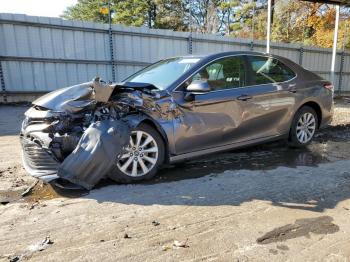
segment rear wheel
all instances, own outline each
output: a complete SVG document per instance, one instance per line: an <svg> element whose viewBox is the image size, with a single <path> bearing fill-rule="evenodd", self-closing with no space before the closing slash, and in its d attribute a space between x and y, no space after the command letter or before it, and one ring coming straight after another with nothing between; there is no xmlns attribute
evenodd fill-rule
<svg viewBox="0 0 350 262"><path fill-rule="evenodd" d="M312 140L315 134L316 130L318 126L318 118L316 113L314 109L308 106L305 106L300 109L296 113L293 120L292 125L289 136L289 142L290 146L295 147L302 147L308 145Z"/></svg>
<svg viewBox="0 0 350 262"><path fill-rule="evenodd" d="M129 183L137 181L150 179L156 174L159 166L163 163L164 157L164 144L162 138L156 130L147 124L140 124L135 130L131 132L129 144L126 149L120 157L114 168L109 175L110 178L117 182L125 183Z"/></svg>

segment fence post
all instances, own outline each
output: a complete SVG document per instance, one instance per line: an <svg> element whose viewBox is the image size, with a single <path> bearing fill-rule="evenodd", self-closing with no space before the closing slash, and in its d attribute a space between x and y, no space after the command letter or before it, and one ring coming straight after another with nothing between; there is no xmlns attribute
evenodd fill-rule
<svg viewBox="0 0 350 262"><path fill-rule="evenodd" d="M114 52L113 41L112 23L111 10L111 4L109 0L108 2L108 16L109 28L108 32L109 36L110 54L111 65L112 75L112 81L114 82L116 81L115 72Z"/></svg>
<svg viewBox="0 0 350 262"><path fill-rule="evenodd" d="M338 90L338 95L341 96L342 81L343 71L344 66L345 54L344 49L341 53L341 58L339 72Z"/></svg>
<svg viewBox="0 0 350 262"><path fill-rule="evenodd" d="M193 50L193 45L192 32L190 32L188 39L188 50L189 54L192 54Z"/></svg>
<svg viewBox="0 0 350 262"><path fill-rule="evenodd" d="M303 55L304 51L303 46L300 46L299 53L299 65L302 66L303 60Z"/></svg>
<svg viewBox="0 0 350 262"><path fill-rule="evenodd" d="M110 53L110 59L112 74L112 81L115 82L116 80L115 73L116 69L115 71L114 53L113 40L113 35L111 27L109 29L109 37Z"/></svg>
<svg viewBox="0 0 350 262"><path fill-rule="evenodd" d="M1 89L3 92L3 99L6 104L7 101L6 87L5 85L4 76L2 68L2 64L0 60L0 79Z"/></svg>
<svg viewBox="0 0 350 262"><path fill-rule="evenodd" d="M254 43L252 40L250 43L250 51L253 51L254 49Z"/></svg>

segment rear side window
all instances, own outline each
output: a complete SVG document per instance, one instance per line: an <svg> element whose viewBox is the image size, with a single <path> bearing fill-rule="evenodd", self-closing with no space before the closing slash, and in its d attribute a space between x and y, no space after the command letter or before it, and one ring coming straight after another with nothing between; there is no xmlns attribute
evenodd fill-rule
<svg viewBox="0 0 350 262"><path fill-rule="evenodd" d="M253 75L251 76L251 80L253 85L265 84L283 82L287 81L295 77L295 73L281 62L278 60L270 57L254 56L248 56L248 60L252 70Z"/></svg>

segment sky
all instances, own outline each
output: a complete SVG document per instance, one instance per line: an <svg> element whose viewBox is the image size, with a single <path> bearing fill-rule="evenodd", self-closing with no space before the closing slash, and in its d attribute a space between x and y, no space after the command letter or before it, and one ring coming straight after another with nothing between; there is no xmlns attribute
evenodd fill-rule
<svg viewBox="0 0 350 262"><path fill-rule="evenodd" d="M67 7L75 4L78 0L0 0L0 13L14 13L31 15L36 16L59 17Z"/></svg>

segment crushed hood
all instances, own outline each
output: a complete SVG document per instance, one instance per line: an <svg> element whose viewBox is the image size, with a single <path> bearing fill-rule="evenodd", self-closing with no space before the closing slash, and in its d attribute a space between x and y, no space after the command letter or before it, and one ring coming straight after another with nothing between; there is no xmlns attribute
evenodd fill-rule
<svg viewBox="0 0 350 262"><path fill-rule="evenodd" d="M73 113L77 112L90 105L94 103L94 94L92 86L92 82L89 82L81 84L56 90L45 95L39 98L32 102L32 104L48 109L55 111L62 112L68 112Z"/></svg>
<svg viewBox="0 0 350 262"><path fill-rule="evenodd" d="M39 98L32 102L32 104L48 109L55 111L61 112L76 113L88 107L93 105L97 102L107 102L115 87L115 86L107 84L101 81L99 77L95 77L92 81L56 90L45 95Z"/></svg>

